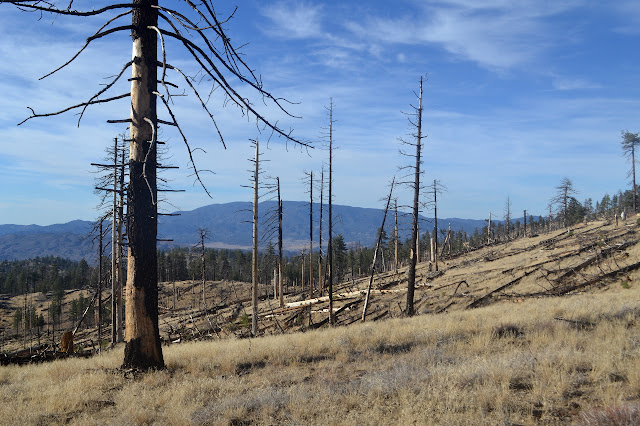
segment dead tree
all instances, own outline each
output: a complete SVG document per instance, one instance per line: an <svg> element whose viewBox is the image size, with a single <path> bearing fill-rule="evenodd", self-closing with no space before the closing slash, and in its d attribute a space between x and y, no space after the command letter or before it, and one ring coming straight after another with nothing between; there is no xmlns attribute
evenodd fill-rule
<svg viewBox="0 0 640 426"><path fill-rule="evenodd" d="M333 274L334 270L333 265L333 217L332 210L333 194L332 196L333 178L332 169L333 163L333 126L334 122L333 117L333 102L331 97L330 102L330 106L327 108L329 113L328 143L329 155L328 198L328 245L327 249L328 277L329 318L329 322L331 326L335 326L335 318L333 298Z"/></svg>
<svg viewBox="0 0 640 426"><path fill-rule="evenodd" d="M259 143L257 139L252 141L255 146L255 150L253 179L253 244L252 267L252 326L251 335L256 336L258 332L258 208L259 174L260 170L259 165Z"/></svg>
<svg viewBox="0 0 640 426"><path fill-rule="evenodd" d="M314 279L313 256L313 183L313 171L309 172L305 172L305 176L308 180L309 186L309 195L310 199L309 206L309 298L314 298Z"/></svg>
<svg viewBox="0 0 640 426"><path fill-rule="evenodd" d="M640 145L640 133L632 133L628 131L621 131L622 139L621 143L623 151L623 154L627 157L631 164L631 169L627 176L632 178L633 202L633 209L634 213L637 213L637 191L636 182L635 159L635 148Z"/></svg>
<svg viewBox="0 0 640 426"><path fill-rule="evenodd" d="M111 339L112 345L122 341L122 318L123 308L122 304L123 258L122 250L123 238L122 227L124 223L124 215L123 210L125 189L126 153L125 138L124 134L119 137L114 138L113 145L106 150L108 164L90 163L97 168L99 172L105 172L96 178L95 192L102 194L97 209L107 208L108 195L111 195L111 201L110 212L105 212L105 216L111 215L111 311L112 334Z"/></svg>
<svg viewBox="0 0 640 426"><path fill-rule="evenodd" d="M433 243L432 260L434 264L435 271L438 271L438 221L438 212L437 208L438 196L448 189L438 180L434 179L432 184L428 185L427 195L433 195L433 201L425 203L427 205L432 204L434 213Z"/></svg>
<svg viewBox="0 0 640 426"><path fill-rule="evenodd" d="M319 295L322 297L324 293L324 289L325 283L323 272L323 254L322 241L323 231L322 233L323 225L323 209L324 197L323 199L324 191L324 164L321 169L320 190L319 220L318 259L318 277Z"/></svg>
<svg viewBox="0 0 640 426"><path fill-rule="evenodd" d="M505 229L506 235L506 240L509 240L510 235L511 217L511 206L512 204L508 195L507 197L504 209L504 215L506 230Z"/></svg>
<svg viewBox="0 0 640 426"><path fill-rule="evenodd" d="M128 123L130 130L130 175L127 200L127 219L128 259L126 297L126 344L122 368L163 368L164 364L158 327L157 244L157 205L156 154L159 125L175 127L187 148L195 179L203 184L186 137L171 108L172 88L178 86L167 78L171 71L188 86L212 121L223 144L222 134L213 115L194 83L195 79L184 74L180 69L166 61L165 38L174 40L185 49L200 68L199 73L211 81L212 86L224 95L224 104L231 103L238 107L241 113L255 118L258 126L303 146L310 145L292 137L291 133L270 122L259 113L245 93L240 94L231 83L249 86L264 100L270 101L287 114L282 100L273 96L263 87L261 80L247 64L232 44L223 27L224 20L219 19L210 0L195 3L188 1L189 8L183 13L168 6L160 6L157 0L134 0L130 3L115 3L88 11L71 10L72 0L66 9L38 0L0 0L0 4L10 4L23 9L80 17L114 14L101 28L89 37L79 52L49 75L67 66L94 41L117 32L130 31L133 42L133 58L123 66L114 78L87 101L52 113L37 113L31 108L32 115L22 122L32 118L57 115L75 109L81 109L80 118L88 106L129 98L130 118L107 121L113 123ZM129 92L108 97L100 97L112 88L131 67L131 88ZM171 120L158 119L156 105L158 98ZM162 60L158 61L158 41L160 41ZM130 23L116 24L130 16Z"/></svg>
<svg viewBox="0 0 640 426"><path fill-rule="evenodd" d="M207 240L209 231L208 229L198 228L199 240L198 246L200 247L201 253L201 265L202 287L202 307L205 312L207 308L206 303L206 272L205 249L205 240Z"/></svg>
<svg viewBox="0 0 640 426"><path fill-rule="evenodd" d="M392 195L395 183L395 176L392 181L390 191L388 196L381 226L379 229L377 240L372 261L371 272L366 294L361 320L364 322L366 321L366 317L370 296L373 279L376 271L375 267L377 259L377 255L381 248L382 239L384 231L384 227L390 205Z"/></svg>
<svg viewBox="0 0 640 426"><path fill-rule="evenodd" d="M277 189L278 211L278 285L277 283L279 303L281 308L284 308L283 283L283 222L283 203L281 198L279 177L275 179L277 179Z"/></svg>
<svg viewBox="0 0 640 426"><path fill-rule="evenodd" d="M422 151L422 114L423 76L420 79L420 87L418 95L418 107L412 106L415 112L408 114L411 126L415 128L416 132L411 135L415 138L415 142L399 139L403 144L415 147L415 154L408 154L402 151L401 154L414 157L415 159L415 164L400 169L409 169L413 171L414 177L412 182L407 182L413 190L412 223L409 264L407 291L406 315L410 316L414 316L414 301L417 255L418 233L419 208L420 190L421 190L420 181L422 158L421 160ZM416 118L412 120L412 116Z"/></svg>
<svg viewBox="0 0 640 426"><path fill-rule="evenodd" d="M399 260L398 262L399 252L399 237L398 232L399 234L398 223L398 216L397 197L394 200L394 215L395 219L394 236L394 252L395 256L394 263L394 272L398 272L398 266Z"/></svg>

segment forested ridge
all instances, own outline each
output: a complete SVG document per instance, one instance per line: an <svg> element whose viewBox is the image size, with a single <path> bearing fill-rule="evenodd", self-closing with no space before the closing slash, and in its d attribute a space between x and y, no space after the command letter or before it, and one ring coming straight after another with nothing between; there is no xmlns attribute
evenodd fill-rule
<svg viewBox="0 0 640 426"><path fill-rule="evenodd" d="M0 293L14 295L29 292L50 292L91 287L96 287L98 280L98 267L83 260L76 261L54 256L47 256L24 260L0 260ZM251 252L238 249L223 249L205 248L205 257L207 280L251 281ZM201 280L201 249L194 247L177 247L170 249L158 250L158 272L160 281ZM590 198L580 202L574 197L570 198L567 210L568 225L597 218L611 217L624 211L632 211L632 191L619 191L612 196L606 194L594 204ZM357 244L347 244L341 234L334 238L333 252L337 277L342 280L347 276L359 276L370 273L374 248ZM488 226L470 233L460 230L452 230L450 242L444 249L451 253L459 252L482 246L487 240ZM395 230L383 231L382 252L376 268L380 271L392 269L395 258ZM276 262L277 247L268 242L260 253L260 282L267 283L271 279ZM492 239L499 240L521 236L524 232L524 220L512 220L507 233L506 221L496 221L491 228ZM286 282L295 285L302 280L302 254L286 256L284 274ZM563 212L559 210L549 223L549 217L527 216L527 233L540 232L555 224L559 226ZM433 235L433 224L426 222L421 225L419 250L424 258L429 255L430 239ZM398 240L398 263L403 264L409 257L409 241ZM103 258L103 283L109 280L109 258ZM440 246L447 239L448 229L442 227L437 238ZM318 263L318 252L314 250L314 264Z"/></svg>

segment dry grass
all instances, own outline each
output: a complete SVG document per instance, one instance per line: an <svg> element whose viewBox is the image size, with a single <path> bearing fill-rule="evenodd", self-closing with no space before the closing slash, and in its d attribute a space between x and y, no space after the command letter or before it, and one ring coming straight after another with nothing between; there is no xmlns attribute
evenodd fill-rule
<svg viewBox="0 0 640 426"><path fill-rule="evenodd" d="M502 303L479 309L440 315L429 315L288 335L189 343L164 347L167 370L133 375L117 370L122 358L121 348L89 360L63 360L37 366L0 368L0 419L7 424L359 424L559 424L577 422L584 424L639 424L640 372L637 367L640 360L640 284L627 289L618 286L605 293L525 300L522 304Z"/></svg>

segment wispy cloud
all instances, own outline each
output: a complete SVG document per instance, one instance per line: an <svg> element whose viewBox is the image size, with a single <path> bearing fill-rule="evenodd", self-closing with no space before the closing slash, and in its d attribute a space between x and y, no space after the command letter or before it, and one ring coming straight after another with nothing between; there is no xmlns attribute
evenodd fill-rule
<svg viewBox="0 0 640 426"><path fill-rule="evenodd" d="M280 1L274 4L270 4L262 8L261 13L271 20L271 25L262 29L271 36L286 39L301 39L317 37L322 34L322 27L321 23L322 15L322 7L308 2L300 1Z"/></svg>
<svg viewBox="0 0 640 426"><path fill-rule="evenodd" d="M347 24L348 28L361 39L380 41L389 44L427 44L440 47L450 53L454 58L471 61L488 68L507 69L529 62L548 46L553 44L556 33L545 18L563 13L579 4L578 2L563 2L560 6L554 2L525 1L519 2L495 0L475 1L459 0L430 1L410 13L403 16L393 18L370 16L362 22L353 21Z"/></svg>
<svg viewBox="0 0 640 426"><path fill-rule="evenodd" d="M576 77L569 77L553 76L552 80L553 88L560 91L574 90L591 89L599 89L603 87L601 84L595 83L587 79Z"/></svg>

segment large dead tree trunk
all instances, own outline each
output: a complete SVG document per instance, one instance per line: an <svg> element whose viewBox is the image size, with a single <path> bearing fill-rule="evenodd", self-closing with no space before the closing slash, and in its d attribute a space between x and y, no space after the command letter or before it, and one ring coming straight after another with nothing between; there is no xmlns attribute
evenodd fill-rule
<svg viewBox="0 0 640 426"><path fill-rule="evenodd" d="M157 126L156 100L157 84L157 34L154 29L157 25L157 0L134 0L132 14L132 36L133 42L131 92L131 112L130 179L128 189L127 229L128 245L128 264L126 294L126 343L123 368L165 368L159 335L158 318L157 256L156 250L157 228L156 148Z"/></svg>
<svg viewBox="0 0 640 426"><path fill-rule="evenodd" d="M420 183L421 147L421 141L422 137L421 132L422 110L422 90L423 80L421 76L417 113L417 120L416 124L417 128L416 143L414 193L412 220L412 227L409 266L407 293L407 299L406 314L410 316L414 315L414 300L417 254L418 232L418 222Z"/></svg>

